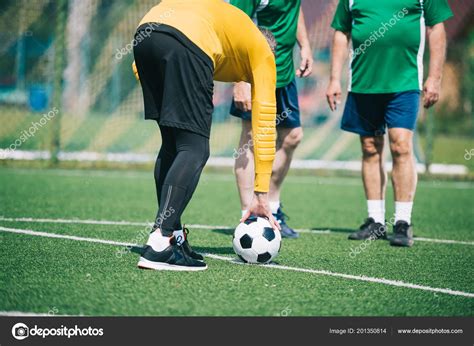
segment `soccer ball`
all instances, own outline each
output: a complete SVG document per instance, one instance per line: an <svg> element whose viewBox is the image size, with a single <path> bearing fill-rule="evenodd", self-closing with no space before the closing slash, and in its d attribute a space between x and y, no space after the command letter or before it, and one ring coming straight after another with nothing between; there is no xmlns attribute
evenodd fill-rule
<svg viewBox="0 0 474 346"><path fill-rule="evenodd" d="M234 232L233 243L233 247L235 252L241 260L247 263L269 263L278 255L281 245L281 235L279 231L274 231L267 219L258 217L249 219L238 225Z"/></svg>

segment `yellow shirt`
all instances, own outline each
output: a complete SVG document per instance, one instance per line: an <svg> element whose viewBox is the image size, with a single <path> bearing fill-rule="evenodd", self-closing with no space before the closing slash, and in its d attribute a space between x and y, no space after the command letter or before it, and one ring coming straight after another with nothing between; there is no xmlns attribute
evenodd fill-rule
<svg viewBox="0 0 474 346"><path fill-rule="evenodd" d="M246 81L252 85L252 121L253 143L248 143L254 147L255 159L255 191L262 192L268 192L275 151L276 133L275 129L276 109L275 91L276 87L276 69L274 56L266 40L255 25L245 13L221 0L163 0L160 4L154 7L144 16L139 25L156 22L166 24L179 30L211 58L214 66L214 80L228 82Z"/></svg>

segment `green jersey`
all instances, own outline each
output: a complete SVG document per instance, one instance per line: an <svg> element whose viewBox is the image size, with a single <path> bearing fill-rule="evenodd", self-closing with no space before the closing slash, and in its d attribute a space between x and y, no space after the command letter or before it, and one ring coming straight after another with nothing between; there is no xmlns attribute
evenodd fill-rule
<svg viewBox="0 0 474 346"><path fill-rule="evenodd" d="M286 86L295 78L295 71L293 61L293 49L297 40L297 28L300 6L300 0L230 0L230 3L240 9L253 19L256 24L271 30L277 42L276 55L277 79L277 88Z"/></svg>
<svg viewBox="0 0 474 346"><path fill-rule="evenodd" d="M389 93L422 89L423 77L423 57L425 42L425 27L437 24L451 17L452 13L446 0L385 0L378 2L371 0L340 0L332 24L333 29L352 34L352 46L349 79L349 91L360 93Z"/></svg>

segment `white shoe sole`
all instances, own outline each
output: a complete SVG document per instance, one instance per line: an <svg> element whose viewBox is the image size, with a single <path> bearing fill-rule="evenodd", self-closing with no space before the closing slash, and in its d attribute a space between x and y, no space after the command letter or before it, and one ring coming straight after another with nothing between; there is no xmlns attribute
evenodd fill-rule
<svg viewBox="0 0 474 346"><path fill-rule="evenodd" d="M207 265L202 267L196 267L176 265L160 262L153 262L146 259L142 257L140 257L140 259L137 265L138 268L145 269L159 270L174 271L202 271L207 269Z"/></svg>

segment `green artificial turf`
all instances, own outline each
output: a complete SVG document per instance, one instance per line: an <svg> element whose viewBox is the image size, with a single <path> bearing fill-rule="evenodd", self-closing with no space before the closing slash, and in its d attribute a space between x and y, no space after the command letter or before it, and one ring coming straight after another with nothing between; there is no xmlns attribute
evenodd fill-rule
<svg viewBox="0 0 474 346"><path fill-rule="evenodd" d="M313 273L274 269L268 266L244 265L218 259L206 258L209 268L206 272L187 273L144 271L136 269L137 255L132 253L121 254L122 246L0 232L0 311L16 311L73 315L171 315L308 316L473 316L474 298L446 294ZM347 234L363 221L366 207L360 180L353 178L325 178L314 176L289 176L282 195L286 213L291 216L289 223L293 227L306 230L298 240L284 240L280 254L276 261L279 265L392 280L432 287L474 293L474 237L473 200L474 184L468 182L420 181L413 217L416 237L464 241L470 244L448 244L419 241L410 249L390 247L386 241L371 242L356 258L350 256L351 250L362 243L347 241ZM153 176L151 172L2 169L0 173L0 216L7 218L33 218L129 221L143 223L152 220L156 211ZM189 224L224 226L206 229L191 228L190 242L199 251L233 258L231 227L236 226L240 214L237 191L232 175L206 173L202 178L198 189L183 218ZM143 226L12 221L0 220L1 227L143 244ZM387 212L393 213L392 192L387 195ZM328 233L310 232L311 229L332 231Z"/></svg>

